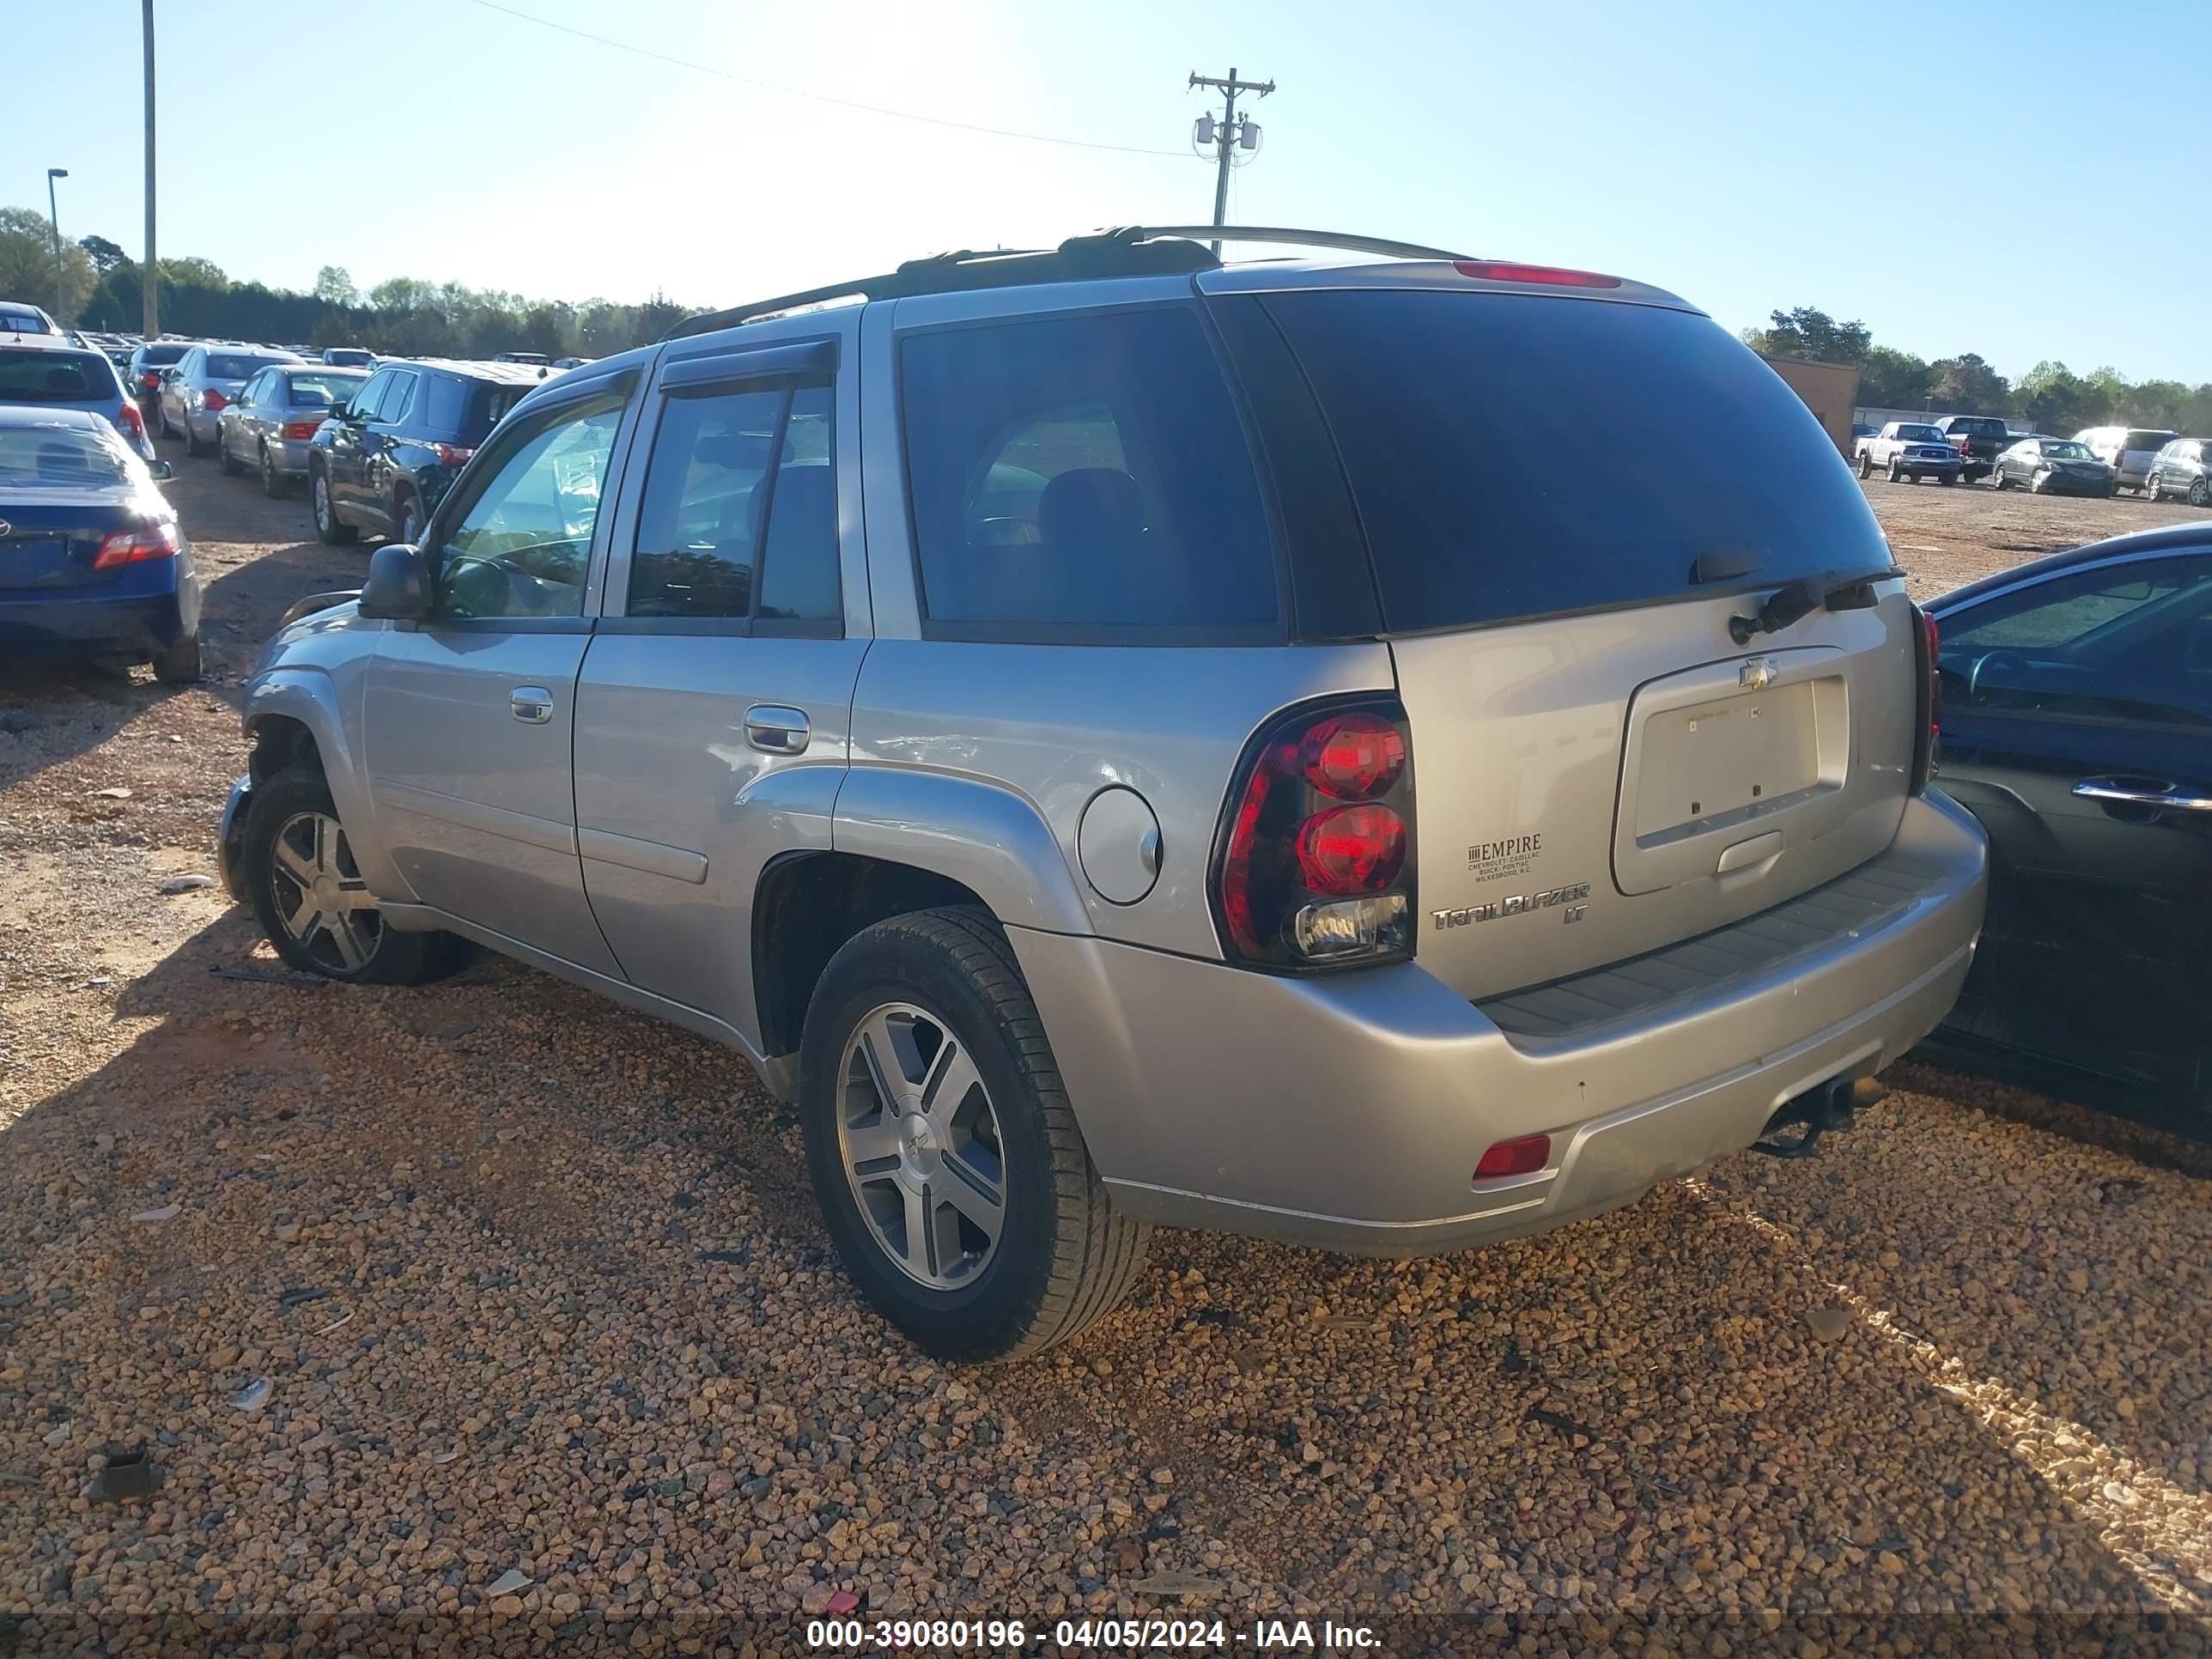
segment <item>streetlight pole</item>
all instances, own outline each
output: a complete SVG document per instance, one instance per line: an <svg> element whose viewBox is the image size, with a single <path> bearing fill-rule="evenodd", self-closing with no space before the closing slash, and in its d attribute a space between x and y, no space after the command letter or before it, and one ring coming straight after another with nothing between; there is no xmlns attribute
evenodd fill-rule
<svg viewBox="0 0 2212 1659"><path fill-rule="evenodd" d="M69 176L68 169L50 167L46 170L49 189L50 211L50 227L54 270L54 289L55 313L58 320L66 324L70 319L65 314L64 282L58 228L55 180Z"/></svg>
<svg viewBox="0 0 2212 1659"><path fill-rule="evenodd" d="M149 341L159 338L158 276L155 246L155 64L154 0L143 0L144 171L144 258L141 270L142 301L142 333Z"/></svg>

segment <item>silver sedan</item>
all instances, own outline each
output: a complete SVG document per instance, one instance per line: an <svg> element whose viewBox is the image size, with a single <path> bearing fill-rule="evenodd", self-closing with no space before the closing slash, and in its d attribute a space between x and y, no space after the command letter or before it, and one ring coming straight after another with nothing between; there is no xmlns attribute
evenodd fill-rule
<svg viewBox="0 0 2212 1659"><path fill-rule="evenodd" d="M305 477L314 432L333 409L343 406L368 378L369 370L328 364L271 364L257 373L219 414L216 440L216 459L224 473L234 475L250 467L258 471L264 494L275 498L286 493L293 478Z"/></svg>

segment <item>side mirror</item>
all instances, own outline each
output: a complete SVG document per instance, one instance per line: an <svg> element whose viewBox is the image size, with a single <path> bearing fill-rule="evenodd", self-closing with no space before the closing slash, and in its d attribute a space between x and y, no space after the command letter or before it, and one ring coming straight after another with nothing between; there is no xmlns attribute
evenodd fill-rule
<svg viewBox="0 0 2212 1659"><path fill-rule="evenodd" d="M149 474L155 481L167 481L174 477L174 470L172 465L165 460L156 459L149 465Z"/></svg>
<svg viewBox="0 0 2212 1659"><path fill-rule="evenodd" d="M368 618L417 622L429 614L432 600L429 563L416 547L389 543L374 551L359 603L359 614Z"/></svg>

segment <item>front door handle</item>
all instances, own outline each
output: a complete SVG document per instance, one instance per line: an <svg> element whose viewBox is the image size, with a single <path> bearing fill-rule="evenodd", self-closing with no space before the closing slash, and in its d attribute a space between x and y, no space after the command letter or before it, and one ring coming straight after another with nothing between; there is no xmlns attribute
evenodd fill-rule
<svg viewBox="0 0 2212 1659"><path fill-rule="evenodd" d="M761 704L750 707L744 715L745 735L749 745L764 753L789 756L803 753L810 742L810 720L804 712L789 707Z"/></svg>
<svg viewBox="0 0 2212 1659"><path fill-rule="evenodd" d="M2070 793L2078 798L2105 803L2212 813L2212 796L2193 793L2178 785L2137 779L2100 777L2085 779L2075 784Z"/></svg>
<svg viewBox="0 0 2212 1659"><path fill-rule="evenodd" d="M510 694L510 711L515 718L526 723L543 725L551 721L554 708L552 694L546 688L532 685L516 686Z"/></svg>

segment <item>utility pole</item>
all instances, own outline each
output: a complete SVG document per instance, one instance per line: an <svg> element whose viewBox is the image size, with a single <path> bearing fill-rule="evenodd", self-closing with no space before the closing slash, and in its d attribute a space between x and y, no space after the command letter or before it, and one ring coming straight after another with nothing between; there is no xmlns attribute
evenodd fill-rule
<svg viewBox="0 0 2212 1659"><path fill-rule="evenodd" d="M64 272L58 228L56 179L69 176L68 169L50 167L47 171L50 204L50 228L54 271L55 317L65 325L70 319L66 314Z"/></svg>
<svg viewBox="0 0 2212 1659"><path fill-rule="evenodd" d="M158 273L155 247L156 207L155 64L154 0L143 0L144 167L144 258L142 266L142 332L149 341L159 337Z"/></svg>
<svg viewBox="0 0 2212 1659"><path fill-rule="evenodd" d="M1234 65L1225 78L1190 74L1188 84L1191 87L1207 87L1220 89L1224 96L1224 115L1218 126L1211 115L1201 117L1194 128L1197 143L1202 148L1211 143L1218 147L1218 174L1212 224L1218 228L1224 225L1229 178L1233 149L1241 148L1248 151L1257 149L1260 128L1247 117L1240 118L1236 115L1236 100L1239 92L1249 92L1264 98L1275 89L1273 82L1248 82L1239 80ZM1220 242L1211 245L1217 258L1219 254Z"/></svg>

